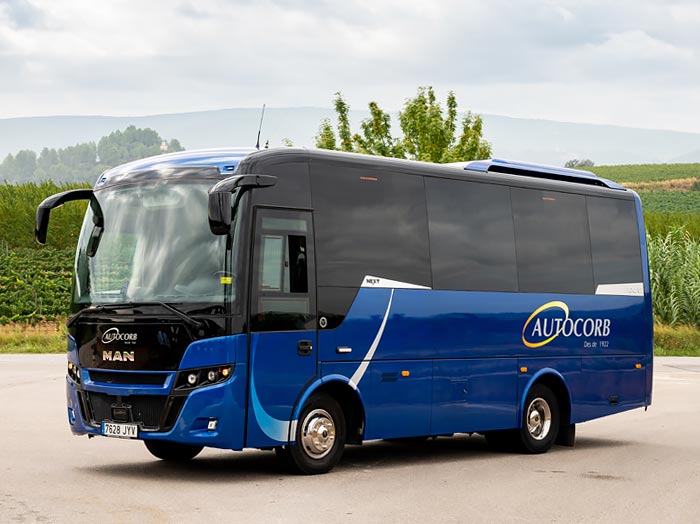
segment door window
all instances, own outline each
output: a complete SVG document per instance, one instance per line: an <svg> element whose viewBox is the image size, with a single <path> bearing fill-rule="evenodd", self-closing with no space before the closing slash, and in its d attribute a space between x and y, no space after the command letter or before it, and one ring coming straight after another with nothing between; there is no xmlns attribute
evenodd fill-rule
<svg viewBox="0 0 700 524"><path fill-rule="evenodd" d="M309 212L266 209L259 209L257 213L256 225L253 285L253 301L251 327L253 331L283 331L312 329L315 324L314 281L311 217Z"/></svg>

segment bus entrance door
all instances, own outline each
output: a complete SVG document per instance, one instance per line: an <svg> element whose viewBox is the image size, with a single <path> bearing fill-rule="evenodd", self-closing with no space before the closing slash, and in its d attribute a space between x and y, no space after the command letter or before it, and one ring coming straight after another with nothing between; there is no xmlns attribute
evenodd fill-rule
<svg viewBox="0 0 700 524"><path fill-rule="evenodd" d="M260 207L256 209L252 275L249 392L246 446L251 447L277 446L287 442L290 436L292 410L303 388L317 374L315 278L312 212Z"/></svg>

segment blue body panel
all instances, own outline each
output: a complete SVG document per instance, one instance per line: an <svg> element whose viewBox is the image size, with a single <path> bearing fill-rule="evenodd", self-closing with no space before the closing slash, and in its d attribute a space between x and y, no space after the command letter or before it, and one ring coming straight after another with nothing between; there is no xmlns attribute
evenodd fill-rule
<svg viewBox="0 0 700 524"><path fill-rule="evenodd" d="M256 333L251 336L251 367L247 366L247 335L241 335L193 342L183 358L181 369L235 363L233 378L226 383L197 390L189 396L175 427L167 433L143 433L141 438L159 438L232 449L275 446L293 440L293 428L306 397L332 380L355 387L365 411L365 439L388 438L516 428L528 389L543 373L561 378L571 397L571 424L650 404L651 392L650 370L652 366L650 335L639 321L647 308L646 297L464 292L410 289L360 289L344 322L337 329L318 332L318 357L296 357L297 341L315 338L315 332ZM89 379L89 370L83 370L84 390L115 394L168 394L175 376L172 372L163 386L140 386L96 384ZM566 303L570 321L558 336L538 347L527 347L545 342L547 333L532 337L538 319L544 332L568 316L555 304L530 318L534 312L549 303ZM99 433L98 429L85 426L77 416L72 428L75 433ZM78 404L73 385L68 382L68 407L78 414ZM221 420L217 432L205 431L209 417ZM250 368L250 391L246 421L246 384ZM352 353L336 353L339 346L352 347Z"/></svg>
<svg viewBox="0 0 700 524"><path fill-rule="evenodd" d="M403 289L361 289L343 324L333 331L319 331L319 357L323 376L331 373L349 378L356 373L382 323L382 315L391 296L391 308L378 346L365 373L356 384L363 397L366 414L365 439L503 429L517 426L522 401L534 379L545 373L561 377L571 396L571 422L579 422L647 404L651 400L647 370L651 365L651 344L643 324L639 322L647 306L645 297L492 293ZM524 326L532 313L551 301L567 304L571 323L554 340L539 347L527 348L522 338L535 345L547 337L531 338ZM564 311L554 306L537 315L529 325L540 319L542 324L564 318ZM337 346L352 347L352 353L337 354ZM611 396L618 397L618 404L610 405ZM408 376L401 376L401 370L409 371Z"/></svg>

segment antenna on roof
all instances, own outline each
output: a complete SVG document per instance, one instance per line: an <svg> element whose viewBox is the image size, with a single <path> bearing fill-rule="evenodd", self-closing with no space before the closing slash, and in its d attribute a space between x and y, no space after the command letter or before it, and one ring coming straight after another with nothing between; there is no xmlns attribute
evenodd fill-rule
<svg viewBox="0 0 700 524"><path fill-rule="evenodd" d="M257 135L257 139L255 147L258 151L260 148L260 137L263 121L265 110L265 104L263 104L261 116L258 133Z"/></svg>

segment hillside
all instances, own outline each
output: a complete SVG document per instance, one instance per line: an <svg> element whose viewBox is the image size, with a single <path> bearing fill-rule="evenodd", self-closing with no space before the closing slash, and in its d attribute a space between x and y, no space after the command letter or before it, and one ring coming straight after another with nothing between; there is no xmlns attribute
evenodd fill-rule
<svg viewBox="0 0 700 524"><path fill-rule="evenodd" d="M671 162L681 157L686 162L700 162L700 133L691 133L516 118L485 114L484 119L484 135L492 143L494 157L507 158L561 165L573 158L590 158L597 164L634 164ZM130 125L155 129L166 139L176 137L189 149L225 146L252 146L255 142L260 116L260 108L237 108L210 111L130 117L88 116L65 116L0 119L0 158L23 149L40 150L44 147L56 148L96 140L116 129L122 129ZM271 146L281 145L284 138L290 138L297 146L312 146L321 120L325 117L334 117L331 108L267 108L262 135L262 143L269 139ZM365 111L350 111L351 119L355 125L369 114Z"/></svg>

